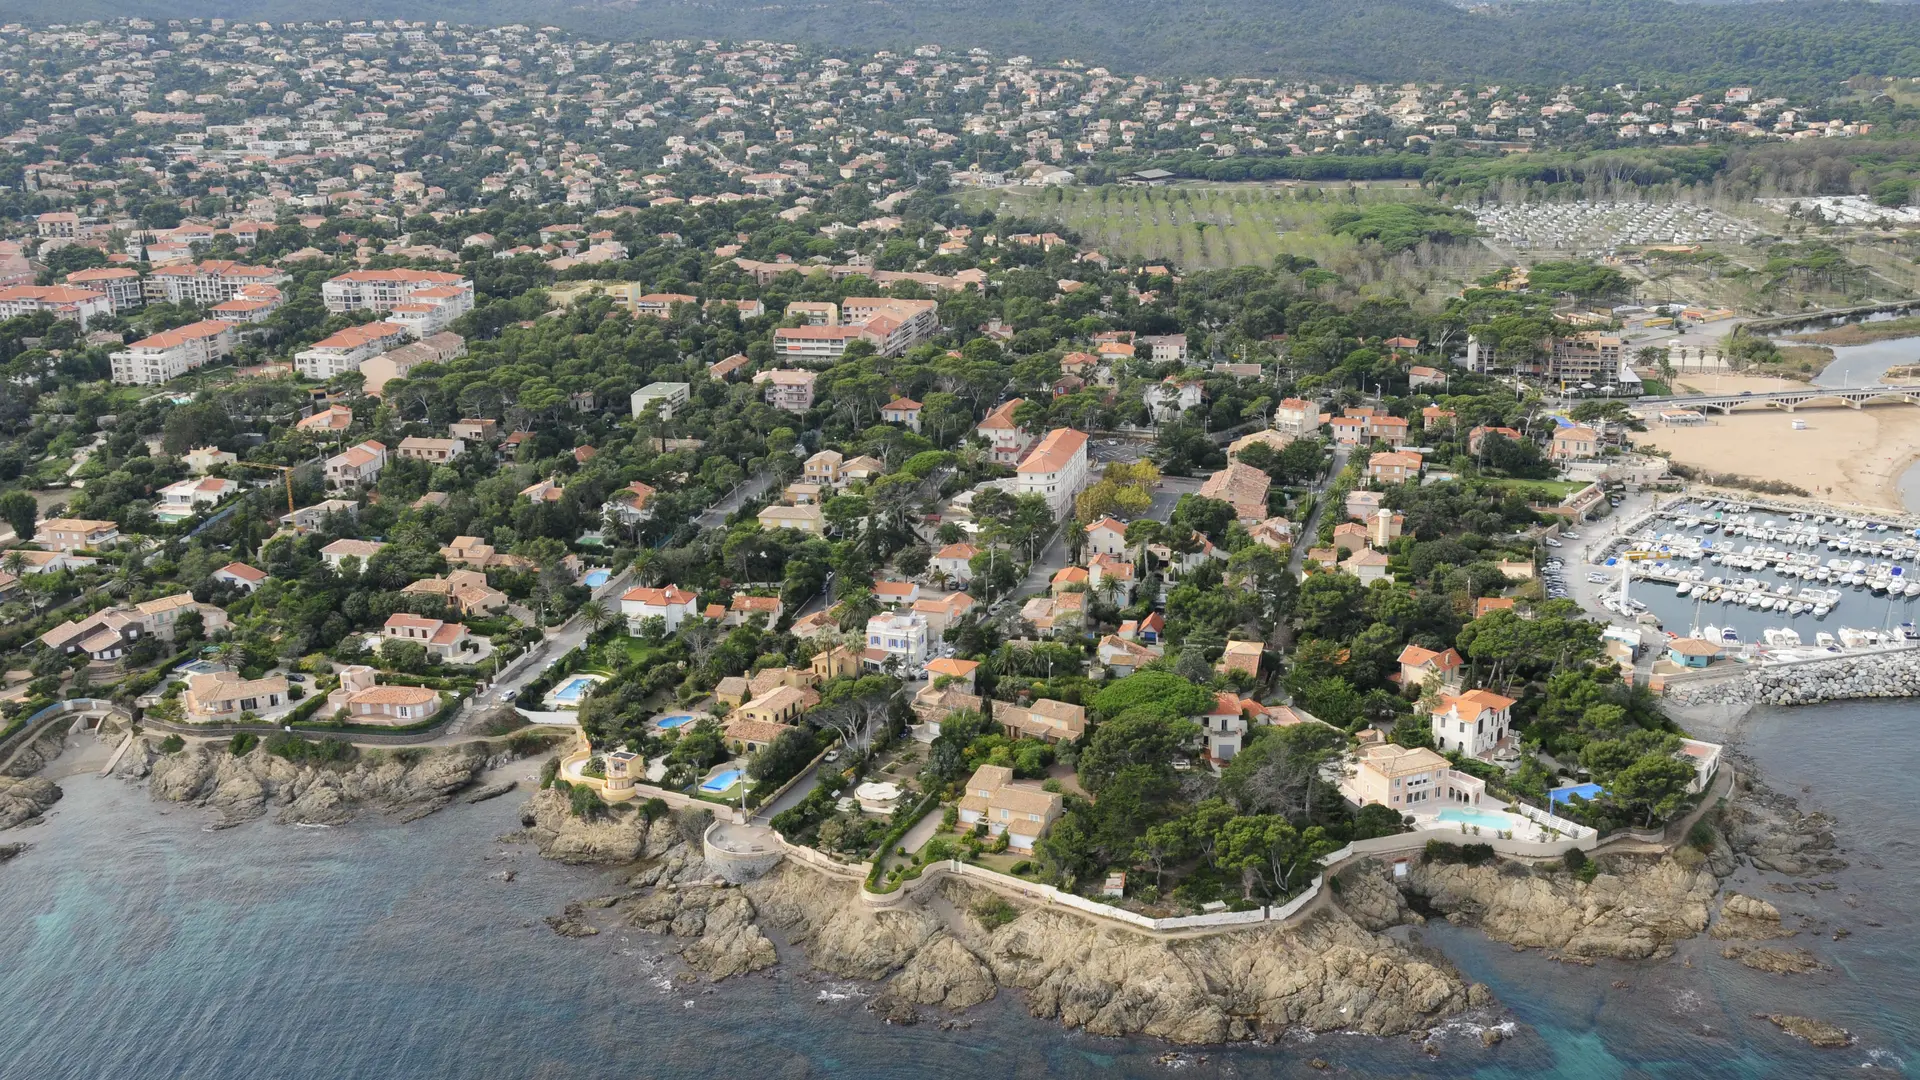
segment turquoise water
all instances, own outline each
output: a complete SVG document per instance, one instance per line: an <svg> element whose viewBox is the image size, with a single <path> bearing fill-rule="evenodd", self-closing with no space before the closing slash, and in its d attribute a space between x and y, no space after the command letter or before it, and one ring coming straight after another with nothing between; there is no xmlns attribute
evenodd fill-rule
<svg viewBox="0 0 1920 1080"><path fill-rule="evenodd" d="M1462 823L1497 830L1506 830L1516 828L1515 822L1506 814L1473 809L1448 807L1441 810L1436 817L1440 821L1450 823Z"/></svg>
<svg viewBox="0 0 1920 1080"><path fill-rule="evenodd" d="M885 1026L864 1008L871 986L813 975L783 942L781 967L716 987L672 983L671 943L636 931L612 931L582 941L557 938L539 920L571 899L611 891L612 874L551 864L494 838L518 828L519 796L451 809L407 826L370 819L333 830L257 824L209 834L199 811L156 806L141 789L84 775L60 778L67 794L44 826L0 835L35 846L0 872L0 1077L216 1080L466 1080L707 1080L741 1062L764 1078L1130 1079L1168 1076L1157 1041L1091 1038L1027 1016L1016 991L974 1010L970 1030ZM1764 712L1751 719L1744 742L1779 787L1837 815L1850 868L1832 877L1836 890L1778 895L1748 870L1734 884L1820 922L1797 939L1832 970L1796 978L1762 975L1721 959L1711 940L1684 942L1670 961L1561 966L1436 920L1416 934L1501 998L1513 1038L1487 1049L1470 1023L1443 1027L1433 1060L1407 1040L1331 1035L1269 1047L1212 1048L1179 1074L1196 1078L1429 1077L1463 1080L1682 1078L1717 1080L1907 1075L1920 1056L1920 846L1920 809L1906 798L1914 704L1892 702ZM1861 1035L1846 1051L1813 1051L1752 1016L1763 1011L1822 1016ZM1321 1073L1307 1065L1317 1055L1341 1070Z"/></svg>
<svg viewBox="0 0 1920 1080"><path fill-rule="evenodd" d="M575 676L553 693L556 702L576 702L585 696L595 684L596 680L583 676Z"/></svg>
<svg viewBox="0 0 1920 1080"><path fill-rule="evenodd" d="M715 793L726 790L734 786L742 774L740 770L727 770L715 775L700 785L701 790L711 793Z"/></svg>
<svg viewBox="0 0 1920 1080"><path fill-rule="evenodd" d="M590 589L596 589L605 584L610 578L610 574L607 570L599 569L588 573L583 580L583 584Z"/></svg>
<svg viewBox="0 0 1920 1080"><path fill-rule="evenodd" d="M677 715L660 718L655 725L661 729L672 729L691 722L694 718L689 715Z"/></svg>

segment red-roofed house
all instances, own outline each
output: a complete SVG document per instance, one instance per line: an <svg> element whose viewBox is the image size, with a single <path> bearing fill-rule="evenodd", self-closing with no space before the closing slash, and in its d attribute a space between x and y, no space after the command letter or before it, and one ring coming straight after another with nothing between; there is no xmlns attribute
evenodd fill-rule
<svg viewBox="0 0 1920 1080"><path fill-rule="evenodd" d="M697 595L670 585L663 588L634 588L625 593L621 600L621 612L628 622L630 634L640 634L643 620L656 617L663 619L666 633L675 633L684 622L697 616Z"/></svg>

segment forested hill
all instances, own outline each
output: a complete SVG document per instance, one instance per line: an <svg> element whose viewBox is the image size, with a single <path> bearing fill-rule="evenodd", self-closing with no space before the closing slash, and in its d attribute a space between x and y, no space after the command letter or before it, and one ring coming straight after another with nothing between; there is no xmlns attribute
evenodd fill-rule
<svg viewBox="0 0 1920 1080"><path fill-rule="evenodd" d="M1437 0L871 0L603 0L337 0L321 7L292 0L77 0L59 3L0 0L0 15L39 23L133 14L151 17L216 16L279 21L330 18L444 19L478 23L549 23L592 34L626 38L758 38L862 49L936 42L953 48L984 47L1002 56L1025 54L1042 63L1067 58L1126 71L1171 74L1272 74L1354 81L1461 80L1537 83L1655 80L1712 86L1752 84L1780 92L1827 87L1855 74L1920 75L1920 5L1844 2L1701 5L1649 0L1545 0L1464 8Z"/></svg>

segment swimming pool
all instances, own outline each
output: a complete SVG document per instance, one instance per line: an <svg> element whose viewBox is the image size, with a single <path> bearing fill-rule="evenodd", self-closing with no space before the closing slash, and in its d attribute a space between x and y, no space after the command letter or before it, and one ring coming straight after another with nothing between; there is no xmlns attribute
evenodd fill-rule
<svg viewBox="0 0 1920 1080"><path fill-rule="evenodd" d="M1593 800L1605 793L1604 786L1594 783L1572 785L1554 789L1549 792L1550 803L1570 804L1573 798L1577 797L1587 800Z"/></svg>
<svg viewBox="0 0 1920 1080"><path fill-rule="evenodd" d="M1478 826L1482 828L1502 831L1515 829L1517 825L1512 817L1504 813L1450 807L1441 810L1436 817L1441 822Z"/></svg>
<svg viewBox="0 0 1920 1080"><path fill-rule="evenodd" d="M587 676L574 676L553 693L555 702L568 703L575 703L585 696L595 684L596 680Z"/></svg>
<svg viewBox="0 0 1920 1080"><path fill-rule="evenodd" d="M692 722L695 718L690 715L675 715L661 718L655 723L658 728L664 730L674 729Z"/></svg>
<svg viewBox="0 0 1920 1080"><path fill-rule="evenodd" d="M704 792L715 793L726 791L737 783L742 774L740 770L730 769L712 777L700 785L700 790Z"/></svg>
<svg viewBox="0 0 1920 1080"><path fill-rule="evenodd" d="M610 572L604 569L596 569L585 576L582 583L590 589L597 588L605 584L610 578Z"/></svg>

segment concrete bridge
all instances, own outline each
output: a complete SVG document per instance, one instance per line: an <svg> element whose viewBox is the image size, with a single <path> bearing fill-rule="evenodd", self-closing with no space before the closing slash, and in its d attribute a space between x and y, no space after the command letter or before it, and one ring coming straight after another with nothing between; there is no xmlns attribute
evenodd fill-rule
<svg viewBox="0 0 1920 1080"><path fill-rule="evenodd" d="M1640 398L1637 404L1640 408L1660 411L1684 409L1705 412L1730 413L1738 409L1771 409L1792 412L1804 407L1844 407L1856 409L1879 404L1920 404L1920 386L1907 387L1878 385L1840 388L1809 386L1802 389L1760 393L1678 396L1661 398Z"/></svg>

